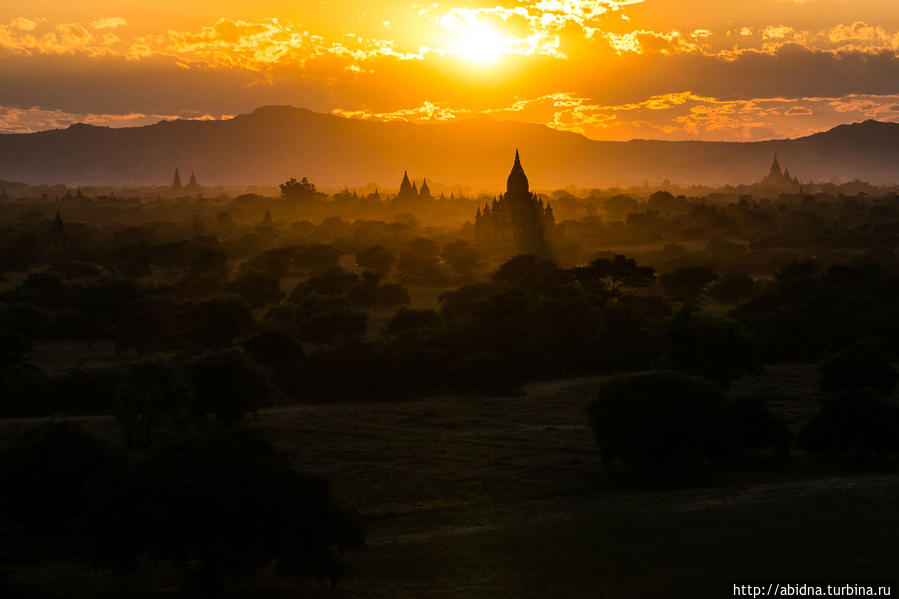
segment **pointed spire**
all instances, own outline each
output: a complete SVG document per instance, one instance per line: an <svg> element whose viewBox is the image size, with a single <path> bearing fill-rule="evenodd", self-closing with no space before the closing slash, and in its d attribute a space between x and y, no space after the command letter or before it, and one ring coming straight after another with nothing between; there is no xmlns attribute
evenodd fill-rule
<svg viewBox="0 0 899 599"><path fill-rule="evenodd" d="M51 241L55 243L62 243L66 237L63 222L61 218L59 209L57 209L55 218L54 219L50 236Z"/></svg>
<svg viewBox="0 0 899 599"><path fill-rule="evenodd" d="M179 170L176 166L176 168L174 174L172 186L173 189L180 189L181 187L181 182Z"/></svg>
<svg viewBox="0 0 899 599"><path fill-rule="evenodd" d="M397 197L403 197L411 193L414 189L413 185L410 181L407 171L404 170L404 174Z"/></svg>
<svg viewBox="0 0 899 599"><path fill-rule="evenodd" d="M529 184L520 161L520 157L518 149L516 149L515 156L515 160L512 168L507 180L507 185L506 194L510 193L521 196L525 195L529 193Z"/></svg>
<svg viewBox="0 0 899 599"><path fill-rule="evenodd" d="M782 176L782 172L778 161L777 154L775 153L773 162L769 171L768 178L778 178Z"/></svg>

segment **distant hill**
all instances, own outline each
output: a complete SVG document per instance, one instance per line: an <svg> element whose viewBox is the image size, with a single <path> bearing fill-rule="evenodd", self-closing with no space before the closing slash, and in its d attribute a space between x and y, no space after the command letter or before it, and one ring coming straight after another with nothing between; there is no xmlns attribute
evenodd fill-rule
<svg viewBox="0 0 899 599"><path fill-rule="evenodd" d="M291 176L307 176L321 186L363 185L371 182L396 187L405 168L415 180L425 176L438 182L501 186L505 181L515 149L520 148L523 164L533 186L542 189L566 185L632 185L644 180L717 185L758 181L767 171L774 153L802 182L861 179L876 183L899 183L899 124L870 121L847 125L799 139L743 143L635 140L626 142L595 141L578 134L559 131L541 125L494 120L484 117L439 124L389 123L348 119L287 106L269 106L223 121L165 121L144 127L111 128L77 124L68 128L37 133L0 135L0 179L40 183L139 185L169 184L176 165L185 179L193 170L202 184L276 184Z"/></svg>

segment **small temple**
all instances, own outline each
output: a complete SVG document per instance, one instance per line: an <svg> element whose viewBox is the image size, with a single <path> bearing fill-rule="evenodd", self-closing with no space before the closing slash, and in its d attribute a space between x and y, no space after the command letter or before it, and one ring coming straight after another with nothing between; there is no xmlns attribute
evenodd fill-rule
<svg viewBox="0 0 899 599"><path fill-rule="evenodd" d="M431 192L426 179L422 180L420 189L414 181L410 181L407 170L404 174L399 191L393 199L394 204L400 209L413 210L421 207L420 201L429 201L433 199Z"/></svg>
<svg viewBox="0 0 899 599"><path fill-rule="evenodd" d="M775 153L773 161L768 173L760 183L763 186L772 190L784 192L796 192L801 186L797 177L791 175L788 167L782 170L776 154Z"/></svg>

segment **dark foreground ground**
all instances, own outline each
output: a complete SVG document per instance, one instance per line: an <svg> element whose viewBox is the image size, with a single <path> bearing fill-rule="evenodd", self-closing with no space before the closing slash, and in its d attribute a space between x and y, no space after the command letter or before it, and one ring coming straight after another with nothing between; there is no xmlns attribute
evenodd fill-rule
<svg viewBox="0 0 899 599"><path fill-rule="evenodd" d="M348 557L346 575L333 592L327 585L284 586L263 577L264 588L246 589L247 595L271 597L665 597L729 597L735 580L893 580L899 573L899 473L879 467L818 464L797 457L781 465L748 466L737 472L672 488L603 480L583 410L599 378L530 385L525 396L506 398L448 397L399 403L287 407L263 411L257 425L292 456L298 469L328 474L337 498L364 517L368 549ZM123 581L91 572L81 564L49 563L29 567L2 565L0 574L8 590L34 597L97 597L134 596L150 591L173 596L166 572L147 572L142 580ZM738 382L735 392L762 397L795 427L813 411L814 367L770 367L763 377ZM85 427L105 435L115 434L109 419L84 419ZM29 424L18 420L0 424L4 437Z"/></svg>

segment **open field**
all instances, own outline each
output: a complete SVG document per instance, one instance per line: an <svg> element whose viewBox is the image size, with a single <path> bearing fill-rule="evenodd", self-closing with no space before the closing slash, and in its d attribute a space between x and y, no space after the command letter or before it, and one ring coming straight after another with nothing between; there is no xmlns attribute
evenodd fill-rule
<svg viewBox="0 0 899 599"><path fill-rule="evenodd" d="M521 397L442 397L397 403L291 406L262 411L257 423L292 459L298 469L329 475L338 500L355 508L365 520L368 549L347 559L347 575L334 592L324 586L305 589L314 596L360 597L729 597L732 583L739 580L886 580L895 577L899 560L898 474L796 462L779 466L748 466L737 472L671 489L603 479L583 410L600 378L530 384ZM735 392L763 397L795 427L812 411L813 366L776 366L757 379L737 382ZM9 584L68 590L60 596L96 596L103 577L77 577L67 568L27 573L6 568ZM108 418L83 419L87 428L108 436L115 434ZM257 596L297 596L297 587L268 588ZM5 436L28 425L27 421L6 421L0 429Z"/></svg>

